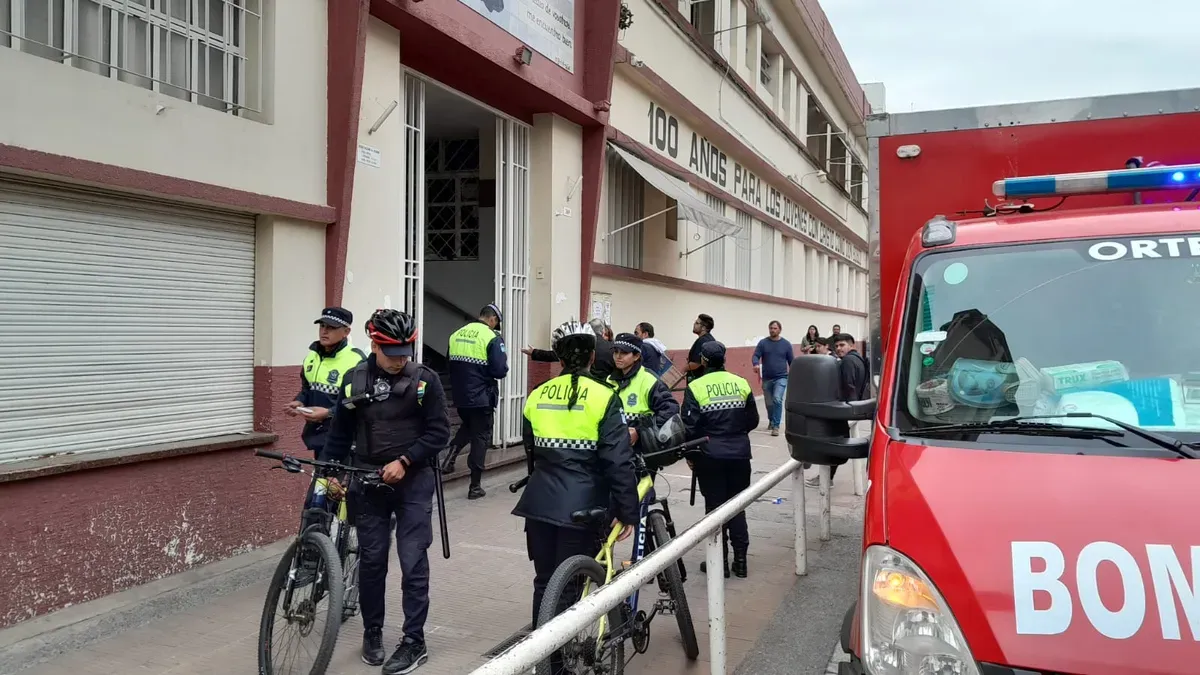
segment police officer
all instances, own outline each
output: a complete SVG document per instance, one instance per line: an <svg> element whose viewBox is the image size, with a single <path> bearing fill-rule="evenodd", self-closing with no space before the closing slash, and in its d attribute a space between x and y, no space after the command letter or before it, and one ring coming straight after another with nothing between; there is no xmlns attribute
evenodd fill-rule
<svg viewBox="0 0 1200 675"><path fill-rule="evenodd" d="M645 346L642 339L631 333L623 333L616 336L613 342L615 369L608 382L615 389L623 409L623 416L629 428L630 440L636 450L645 451L639 442L639 429L660 428L680 412L680 408L666 385L642 365L641 356Z"/></svg>
<svg viewBox="0 0 1200 675"><path fill-rule="evenodd" d="M447 473L453 472L456 459L463 447L469 444L471 448L468 458L470 477L468 500L482 498L486 493L480 484L487 450L490 443L493 424L493 415L499 399L498 380L505 378L508 372L508 365L505 344L500 334L502 315L496 304L488 304L478 313L478 319L462 327L450 336L448 349L449 371L453 399L462 423L449 448L442 470Z"/></svg>
<svg viewBox="0 0 1200 675"><path fill-rule="evenodd" d="M301 390L285 408L288 415L303 417L306 421L302 434L302 440L307 448L315 454L320 452L324 446L329 427L329 420L335 407L345 374L367 357L363 352L348 343L353 317L350 311L340 307L326 307L314 324L319 325L318 340L312 343L303 364L301 376Z"/></svg>
<svg viewBox="0 0 1200 675"><path fill-rule="evenodd" d="M700 351L702 374L688 384L684 397L682 413L689 440L709 435L708 453L688 460L694 471L705 502L705 512L709 513L749 486L751 475L751 447L749 433L758 427L760 419L753 393L747 380L725 370L726 347L717 340L704 343ZM734 558L732 568L735 576L747 577L747 554L749 535L744 511L730 520L725 533L733 548ZM727 578L730 572L727 566L724 573Z"/></svg>
<svg viewBox="0 0 1200 675"><path fill-rule="evenodd" d="M529 395L524 409L523 438L530 466L529 482L512 513L526 519L525 530L529 556L534 564L533 619L535 623L547 583L560 563L575 554L598 555L607 523L585 524L572 522L571 513L590 508L609 508L615 524L622 524L621 540L629 536L638 517L637 480L627 426L622 419L621 406L613 389L588 375L595 356L596 334L588 325L569 320L553 331L552 346L562 365L562 374L539 386Z"/></svg>
<svg viewBox="0 0 1200 675"><path fill-rule="evenodd" d="M361 610L364 627L362 660L369 665L383 665L383 675L395 675L412 672L428 659L423 630L429 608L429 563L427 551L432 542L432 500L435 489L434 460L450 438L443 388L435 372L413 361L417 330L411 316L391 308L376 311L364 327L372 341L372 355L347 374L322 459L343 460L348 454L354 467L377 468L391 489L367 488L356 482L351 483L349 500L358 534L360 563L359 574ZM385 664L382 634L385 614L384 597L390 539L390 518L396 516L395 535L402 574L404 623L402 640Z"/></svg>

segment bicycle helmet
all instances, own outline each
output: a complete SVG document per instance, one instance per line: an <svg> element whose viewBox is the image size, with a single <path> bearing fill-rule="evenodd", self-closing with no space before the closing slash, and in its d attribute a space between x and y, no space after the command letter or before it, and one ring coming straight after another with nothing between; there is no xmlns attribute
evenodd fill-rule
<svg viewBox="0 0 1200 675"><path fill-rule="evenodd" d="M595 352L596 335L590 326L571 319L558 326L552 333L552 349L566 368L586 368L590 366L591 356Z"/></svg>
<svg viewBox="0 0 1200 675"><path fill-rule="evenodd" d="M680 415L676 413L661 426L655 425L652 419L645 423L638 426L639 443L644 453L650 455L661 453L672 448L676 448L686 441L686 428ZM657 470L673 464L683 457L683 451L676 451L657 455L646 459L647 466Z"/></svg>
<svg viewBox="0 0 1200 675"><path fill-rule="evenodd" d="M364 327L371 340L378 345L384 355L390 357L413 357L415 352L415 343L418 337L418 331L416 325L411 316L398 310L392 309L379 309L369 318Z"/></svg>

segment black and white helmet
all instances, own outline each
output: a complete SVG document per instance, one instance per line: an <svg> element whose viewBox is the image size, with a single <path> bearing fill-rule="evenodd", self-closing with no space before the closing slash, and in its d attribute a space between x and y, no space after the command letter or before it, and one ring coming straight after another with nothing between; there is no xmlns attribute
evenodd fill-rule
<svg viewBox="0 0 1200 675"><path fill-rule="evenodd" d="M591 354L595 352L596 335L590 326L572 319L561 324L552 331L552 349L565 366L586 367L590 365Z"/></svg>

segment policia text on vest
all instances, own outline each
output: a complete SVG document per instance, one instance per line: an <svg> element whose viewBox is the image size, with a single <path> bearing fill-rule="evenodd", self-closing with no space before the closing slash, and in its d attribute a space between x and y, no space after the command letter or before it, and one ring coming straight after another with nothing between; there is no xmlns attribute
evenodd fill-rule
<svg viewBox="0 0 1200 675"><path fill-rule="evenodd" d="M760 420L758 409L750 385L745 379L721 369L707 368L705 373L690 383L685 393L682 414L689 440L709 436L708 453L693 460L693 467L705 504L705 512L709 513L749 486L751 477L751 447L749 433L758 427ZM743 511L728 522L726 531L734 552L734 572L738 577L746 575L746 557L749 544L748 525Z"/></svg>
<svg viewBox="0 0 1200 675"><path fill-rule="evenodd" d="M578 395L571 406L572 375L561 375L539 386L529 396L524 409L523 439L530 463L530 475L523 493L512 513L525 519L527 547L535 569L532 617L535 622L546 586L558 565L569 556L578 554L594 556L599 552L602 534L598 527L572 522L571 515L574 511L600 507L609 509L612 517L624 524L634 524L638 518L637 481L629 435L615 392L605 384L584 375L577 375Z"/></svg>
<svg viewBox="0 0 1200 675"><path fill-rule="evenodd" d="M410 362L396 375L378 368L374 354L346 375L338 406L321 459L343 461L348 455L353 466L377 468L398 460L407 465L403 477L388 490L356 488L353 482L349 496L350 511L358 532L360 551L360 603L364 627L367 631L384 627L384 588L390 544L390 518L395 514L397 551L403 576L404 638L424 645L423 629L429 612L429 563L427 551L433 540L432 507L436 476L432 463L450 437L444 393L439 377L427 367Z"/></svg>
<svg viewBox="0 0 1200 675"><path fill-rule="evenodd" d="M450 335L448 348L449 374L455 405L462 423L451 443L445 468L452 471L457 456L463 447L470 445L468 460L470 475L469 499L481 498L485 494L480 484L493 426L493 412L498 403L498 380L505 378L508 372L507 356L504 341L488 323L483 323L482 319L469 323Z"/></svg>

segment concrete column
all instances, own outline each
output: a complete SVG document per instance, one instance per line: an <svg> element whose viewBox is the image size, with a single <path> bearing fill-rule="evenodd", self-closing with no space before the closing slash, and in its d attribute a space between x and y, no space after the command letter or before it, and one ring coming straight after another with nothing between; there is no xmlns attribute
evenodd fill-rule
<svg viewBox="0 0 1200 675"><path fill-rule="evenodd" d="M768 87L771 96L774 102L774 110L782 118L784 114L784 100L788 75L784 59L782 54L770 55L771 70L772 78Z"/></svg>
<svg viewBox="0 0 1200 675"><path fill-rule="evenodd" d="M742 0L712 0L710 1L727 3L729 7L728 17L730 28L728 32L730 48L729 62L731 70L736 73L743 73L746 65L747 30L745 26L746 20L746 9Z"/></svg>
<svg viewBox="0 0 1200 675"><path fill-rule="evenodd" d="M761 84L759 79L762 50L762 42L761 25L748 23L755 18L743 9L743 21L746 25L746 73L748 81L757 91Z"/></svg>
<svg viewBox="0 0 1200 675"><path fill-rule="evenodd" d="M576 187L576 182L581 179L583 162L582 131L579 126L553 114L539 114L534 116L531 140L530 229L531 248L530 265L530 299L529 338L535 346L548 346L550 327L578 315L580 304L581 270L580 264L581 240L582 185Z"/></svg>
<svg viewBox="0 0 1200 675"><path fill-rule="evenodd" d="M796 93L793 99L794 103L794 113L793 128L800 140L807 143L807 139L808 129L807 129L809 96L807 88L800 82L797 74L793 73L792 76L796 86Z"/></svg>

